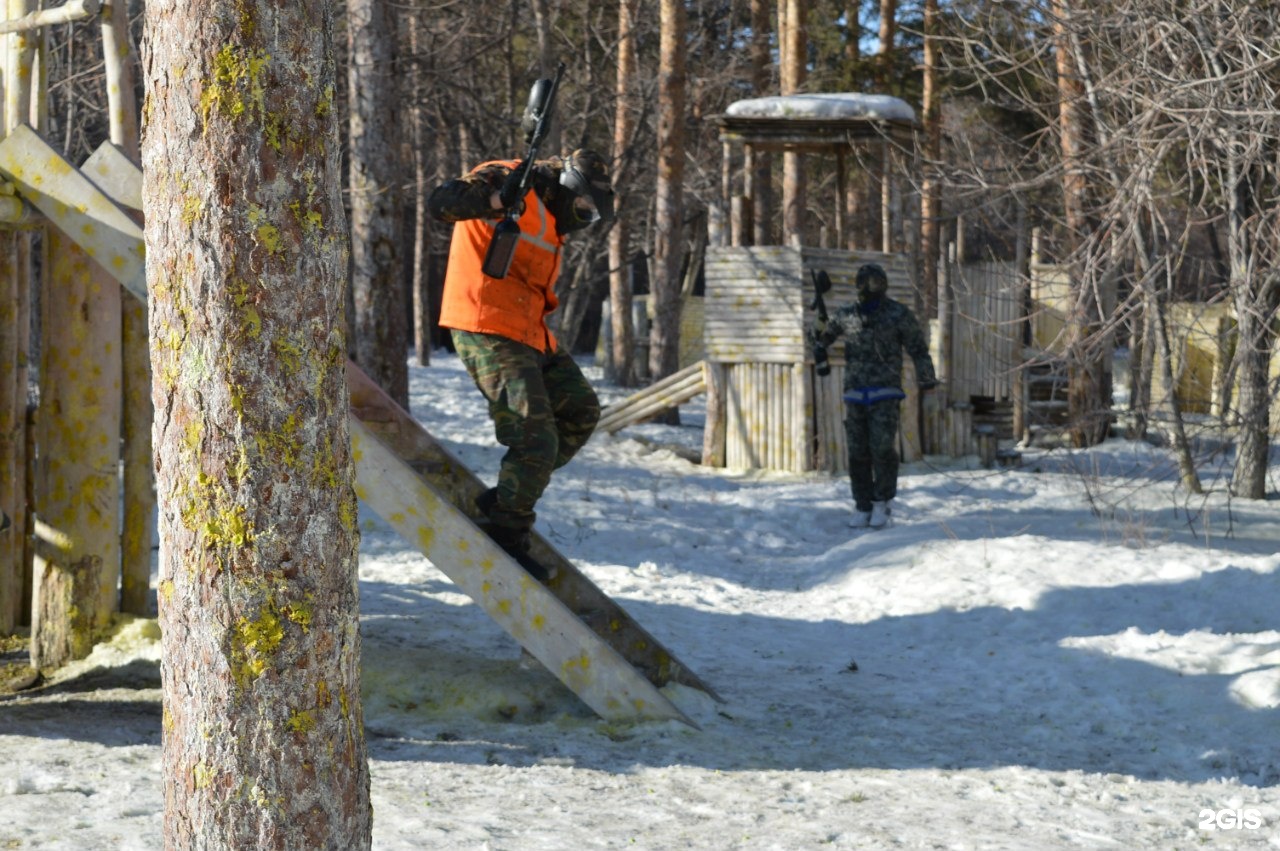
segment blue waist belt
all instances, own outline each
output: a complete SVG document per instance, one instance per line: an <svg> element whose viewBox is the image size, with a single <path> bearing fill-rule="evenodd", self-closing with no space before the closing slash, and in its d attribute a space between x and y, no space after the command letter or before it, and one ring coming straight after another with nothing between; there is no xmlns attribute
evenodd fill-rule
<svg viewBox="0 0 1280 851"><path fill-rule="evenodd" d="M846 389L843 394L843 399L846 403L860 405L870 405L878 402L903 399L907 396L903 390L893 387L865 387L861 388Z"/></svg>

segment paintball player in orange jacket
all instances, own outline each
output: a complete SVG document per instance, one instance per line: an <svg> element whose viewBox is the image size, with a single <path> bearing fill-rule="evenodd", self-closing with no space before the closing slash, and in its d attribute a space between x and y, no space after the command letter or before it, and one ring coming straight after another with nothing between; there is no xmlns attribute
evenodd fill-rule
<svg viewBox="0 0 1280 851"><path fill-rule="evenodd" d="M435 189L427 202L433 218L454 224L439 324L450 328L457 353L488 403L497 441L508 449L500 464L497 485L477 498L477 506L488 521L484 530L540 581L551 577L528 554L536 506L554 471L569 461L591 436L601 412L597 396L568 352L562 350L545 320L558 304L554 289L561 265L561 249L568 234L613 217L613 194L606 160L592 151L578 150L567 156L537 160L522 198L514 177L517 161L485 162L461 177L447 181ZM518 218L520 233L507 275L493 278L481 271L496 224L506 211L523 209Z"/></svg>

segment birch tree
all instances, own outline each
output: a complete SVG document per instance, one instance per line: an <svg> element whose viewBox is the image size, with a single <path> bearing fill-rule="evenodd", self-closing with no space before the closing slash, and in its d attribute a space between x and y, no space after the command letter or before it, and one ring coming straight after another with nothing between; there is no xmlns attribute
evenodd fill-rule
<svg viewBox="0 0 1280 851"><path fill-rule="evenodd" d="M347 267L347 233L340 192L331 4L326 0L280 4L266 0L151 0L146 9L144 186L160 539L159 619L162 631L164 836L166 848L369 848L371 840L369 781L360 704L356 569L358 533L344 372L343 293Z"/></svg>

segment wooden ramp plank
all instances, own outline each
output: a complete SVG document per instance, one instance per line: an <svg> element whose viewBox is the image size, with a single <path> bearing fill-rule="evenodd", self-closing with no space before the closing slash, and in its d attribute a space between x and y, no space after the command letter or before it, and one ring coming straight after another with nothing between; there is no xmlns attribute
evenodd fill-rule
<svg viewBox="0 0 1280 851"><path fill-rule="evenodd" d="M556 569L557 575L547 586L562 602L652 682L659 686L675 682L698 689L721 701L719 695L638 624L619 604L603 592L568 559L535 531L532 538L531 554L538 562ZM485 488L483 482L350 360L347 365L347 378L353 413L400 457L459 509L473 518L479 518L473 501Z"/></svg>
<svg viewBox="0 0 1280 851"><path fill-rule="evenodd" d="M142 230L132 217L99 187L46 142L36 131L21 124L0 142L0 170L14 183L16 191L78 245L124 287L145 303L146 291L143 237Z"/></svg>
<svg viewBox="0 0 1280 851"><path fill-rule="evenodd" d="M603 718L622 721L677 720L696 726L653 685L474 525L450 500L438 492L374 435L353 412L349 418L358 479L357 495L411 542L551 672Z"/></svg>
<svg viewBox="0 0 1280 851"><path fill-rule="evenodd" d="M140 171L128 156L109 140L102 143L85 161L80 169L106 194L120 205L128 209L141 212L142 208Z"/></svg>
<svg viewBox="0 0 1280 851"><path fill-rule="evenodd" d="M351 433L357 460L357 487L363 500L454 581L571 690L602 717L615 720L676 720L697 727L657 689L674 680L720 697L688 671L548 543L535 533L533 556L560 569L555 592L537 582L467 518L483 484L353 364L348 363L348 382L352 389ZM100 208L104 199L123 219L112 216L117 235L114 244L140 259L143 255L141 229L97 185L82 176L58 182L75 188L46 204L56 212L64 212L65 198L78 193L88 207ZM140 200L141 170L116 149L103 146L86 163L111 176L102 182L130 204ZM42 157L31 160L77 171L34 133L9 150L13 157L35 151ZM49 218L74 241L95 236L95 228L73 230L78 218ZM51 182L37 171L28 182L15 182L22 193L41 191L30 187ZM145 276L139 273L140 287L125 288L146 303ZM0 170L8 170L3 147L0 142ZM389 436L396 438L392 447L383 442ZM409 447L407 458L397 454Z"/></svg>

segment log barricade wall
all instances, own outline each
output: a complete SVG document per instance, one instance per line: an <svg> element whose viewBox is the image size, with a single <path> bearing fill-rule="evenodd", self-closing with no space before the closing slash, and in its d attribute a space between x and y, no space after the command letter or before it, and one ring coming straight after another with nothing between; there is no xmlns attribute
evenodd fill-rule
<svg viewBox="0 0 1280 851"><path fill-rule="evenodd" d="M843 347L838 342L831 353L832 374L817 377L805 333L815 320L811 271L826 270L834 285L824 298L830 311L855 299L855 273L862 264L875 261L887 269L890 296L914 308L916 300L906 256L886 253L775 246L710 248L706 257L703 343L707 359L717 367L722 380L723 405L717 406L724 421L724 464L732 468L766 468L800 472L818 469L839 473L847 469L843 416ZM919 438L912 419L904 416L907 426L903 442L904 458L919 458Z"/></svg>

